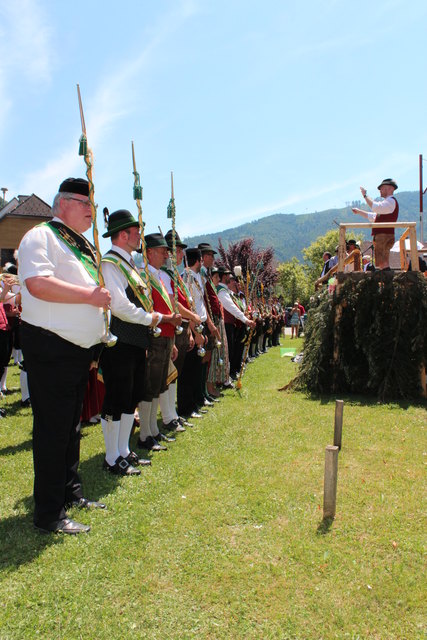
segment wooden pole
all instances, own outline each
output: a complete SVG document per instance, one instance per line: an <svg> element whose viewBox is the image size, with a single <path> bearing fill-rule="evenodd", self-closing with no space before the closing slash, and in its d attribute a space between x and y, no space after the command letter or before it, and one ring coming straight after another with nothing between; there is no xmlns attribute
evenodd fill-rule
<svg viewBox="0 0 427 640"><path fill-rule="evenodd" d="M342 441L342 434L343 416L344 400L336 400L335 411L334 437L334 446L337 446L341 451Z"/></svg>
<svg viewBox="0 0 427 640"><path fill-rule="evenodd" d="M328 445L325 450L324 490L323 513L323 519L335 517L336 509L337 477L338 469L338 456L339 450L337 446Z"/></svg>
<svg viewBox="0 0 427 640"><path fill-rule="evenodd" d="M421 243L424 243L423 222L423 197L424 193L423 186L423 157L421 153L419 156L419 198L420 220L420 239Z"/></svg>

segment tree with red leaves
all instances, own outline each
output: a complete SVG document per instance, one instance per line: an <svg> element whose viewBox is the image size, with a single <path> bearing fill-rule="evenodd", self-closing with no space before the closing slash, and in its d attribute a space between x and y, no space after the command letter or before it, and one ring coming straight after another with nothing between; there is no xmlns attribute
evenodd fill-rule
<svg viewBox="0 0 427 640"><path fill-rule="evenodd" d="M225 249L220 238L218 242L218 249L220 257L216 262L218 266L225 266L233 272L234 266L240 265L242 269L242 274L245 281L248 269L253 278L258 264L261 260L263 264L263 269L258 276L258 281L263 283L265 289L272 291L278 278L275 258L274 257L274 249L270 247L264 250L256 247L253 238L246 238L234 243L230 243L227 249Z"/></svg>

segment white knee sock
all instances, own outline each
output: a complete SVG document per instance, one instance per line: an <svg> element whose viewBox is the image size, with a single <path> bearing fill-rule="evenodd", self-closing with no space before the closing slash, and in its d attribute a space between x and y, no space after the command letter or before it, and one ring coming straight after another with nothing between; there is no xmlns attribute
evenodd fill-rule
<svg viewBox="0 0 427 640"><path fill-rule="evenodd" d="M21 397L22 401L26 401L29 397L28 382L27 374L26 372L21 370L20 373L20 377Z"/></svg>
<svg viewBox="0 0 427 640"><path fill-rule="evenodd" d="M157 424L157 415L159 402L159 398L154 398L151 403L150 426L151 436L155 437L159 434L159 430Z"/></svg>
<svg viewBox="0 0 427 640"><path fill-rule="evenodd" d="M173 383L169 385L168 393L169 395L169 404L172 415L174 420L178 419L178 416L176 408L176 387L177 383L173 381Z"/></svg>
<svg viewBox="0 0 427 640"><path fill-rule="evenodd" d="M7 391L7 387L6 382L7 377L8 367L5 367L4 372L0 380L0 391Z"/></svg>
<svg viewBox="0 0 427 640"><path fill-rule="evenodd" d="M144 441L151 435L150 426L151 402L142 401L138 404L140 424L140 440Z"/></svg>
<svg viewBox="0 0 427 640"><path fill-rule="evenodd" d="M118 443L119 455L125 458L130 454L129 443L130 435L132 430L134 419L134 414L126 414L122 413L121 415L119 436Z"/></svg>
<svg viewBox="0 0 427 640"><path fill-rule="evenodd" d="M116 461L120 454L119 453L118 445L120 428L120 421L115 421L108 419L101 418L101 422L105 445L106 453L105 459L109 465L114 465Z"/></svg>
<svg viewBox="0 0 427 640"><path fill-rule="evenodd" d="M170 423L174 418L173 412L171 410L169 395L169 390L166 390L160 395L159 400L160 408L163 422L165 425Z"/></svg>

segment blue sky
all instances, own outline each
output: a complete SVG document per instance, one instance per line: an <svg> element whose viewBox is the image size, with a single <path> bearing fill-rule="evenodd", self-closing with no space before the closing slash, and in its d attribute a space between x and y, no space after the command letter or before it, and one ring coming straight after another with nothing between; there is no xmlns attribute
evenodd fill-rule
<svg viewBox="0 0 427 640"><path fill-rule="evenodd" d="M425 34L427 2L419 0L344 1L236 0L93 0L66 2L47 0L0 0L0 183L9 189L7 196L35 193L50 203L63 177L84 175L84 163L77 153L80 130L76 83L81 87L89 143L95 154L95 196L100 207L135 209L132 197L131 139L135 144L137 164L144 190L143 210L148 232L167 228L166 209L170 194L170 170L174 171L178 231L183 235L217 231L277 212L300 213L340 206L360 197L359 184L376 194L376 186L383 177L395 177L401 190L418 189L418 154L427 151Z"/></svg>

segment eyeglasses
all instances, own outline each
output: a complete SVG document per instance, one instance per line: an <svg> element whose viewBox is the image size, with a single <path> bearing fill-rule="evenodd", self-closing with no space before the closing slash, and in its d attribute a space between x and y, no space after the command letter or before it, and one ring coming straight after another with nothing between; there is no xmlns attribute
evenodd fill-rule
<svg viewBox="0 0 427 640"><path fill-rule="evenodd" d="M89 200L83 200L73 197L67 197L66 200L71 200L76 201L85 206L91 206L91 204ZM96 203L95 205L95 209L97 207Z"/></svg>

